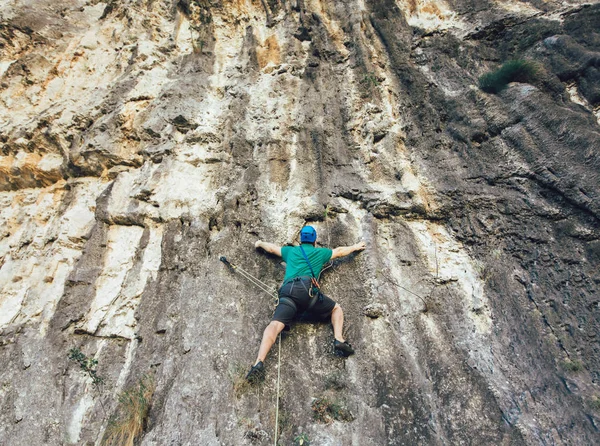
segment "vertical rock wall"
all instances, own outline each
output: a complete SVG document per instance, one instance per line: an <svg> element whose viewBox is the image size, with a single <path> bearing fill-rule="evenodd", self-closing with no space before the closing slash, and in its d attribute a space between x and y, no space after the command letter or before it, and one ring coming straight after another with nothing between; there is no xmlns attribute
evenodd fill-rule
<svg viewBox="0 0 600 446"><path fill-rule="evenodd" d="M297 242L297 232L307 221L317 227L322 245L333 247L367 241L364 253L337 261L323 276L325 291L345 308L348 336L358 353L345 361L332 355L332 333L326 324L298 324L282 339L281 358L280 444L290 444L303 431L314 445L522 445L590 445L598 442L600 417L599 361L600 165L600 9L598 2L522 1L322 1L316 0L12 1L0 8L0 444L101 444L121 394L146 374L154 375L156 386L141 445L228 445L273 443L278 351L269 356L265 384L248 389L239 379L254 359L263 328L271 316L272 299L219 263L222 254L275 288L284 273L280 260L254 251L257 238L281 244ZM517 57L536 61L541 68L534 83L513 83L496 96L478 90L478 77ZM98 389L67 355L74 346L96 361L105 384ZM324 424L315 419L311 404L323 396L343 409L343 419Z"/></svg>

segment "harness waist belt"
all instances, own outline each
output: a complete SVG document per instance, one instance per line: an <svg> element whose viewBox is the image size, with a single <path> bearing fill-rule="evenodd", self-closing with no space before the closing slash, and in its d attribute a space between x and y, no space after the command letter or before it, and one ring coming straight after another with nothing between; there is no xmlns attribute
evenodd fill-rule
<svg viewBox="0 0 600 446"><path fill-rule="evenodd" d="M299 276L297 277L296 277L288 279L282 283L282 287L283 286L289 283L297 281L310 280L308 281L312 280L312 277L310 276Z"/></svg>
<svg viewBox="0 0 600 446"><path fill-rule="evenodd" d="M293 307L296 312L297 310L297 306L293 300L289 298L284 296L279 298L279 304L287 305ZM319 293L313 296L312 296L309 302L309 304L305 311L309 311L313 308L317 301L321 299L321 294Z"/></svg>

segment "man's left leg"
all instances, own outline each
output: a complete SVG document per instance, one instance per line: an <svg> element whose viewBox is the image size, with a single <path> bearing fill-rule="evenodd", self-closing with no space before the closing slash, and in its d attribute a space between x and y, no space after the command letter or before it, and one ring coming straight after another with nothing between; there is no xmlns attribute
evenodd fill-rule
<svg viewBox="0 0 600 446"><path fill-rule="evenodd" d="M346 357L354 354L354 350L350 344L344 339L343 334L344 314L340 305L324 294L321 294L320 299L316 302L311 310L312 313L319 318L330 318L333 327L334 335L334 349L335 353Z"/></svg>

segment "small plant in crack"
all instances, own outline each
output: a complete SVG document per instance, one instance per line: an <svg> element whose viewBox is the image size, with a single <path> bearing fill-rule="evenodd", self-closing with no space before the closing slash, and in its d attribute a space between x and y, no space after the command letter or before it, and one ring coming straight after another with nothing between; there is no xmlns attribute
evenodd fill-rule
<svg viewBox="0 0 600 446"><path fill-rule="evenodd" d="M79 365L80 369L86 373L92 380L93 387L95 387L99 394L101 394L101 387L104 382L104 378L98 375L96 368L98 364L97 360L92 358L88 358L80 349L76 348L69 349L68 359L75 361ZM106 411L101 398L100 400L101 408L106 416Z"/></svg>
<svg viewBox="0 0 600 446"><path fill-rule="evenodd" d="M293 438L293 445L296 446L310 446L310 441L308 436L306 433L302 433Z"/></svg>
<svg viewBox="0 0 600 446"><path fill-rule="evenodd" d="M234 365L230 366L228 371L229 377L232 383L233 391L236 398L239 398L250 390L252 386L245 377L247 372L245 367L239 364Z"/></svg>
<svg viewBox="0 0 600 446"><path fill-rule="evenodd" d="M102 384L104 383L104 378L98 375L96 368L98 364L97 360L92 358L88 358L82 351L77 348L72 348L69 352L68 358L78 363L81 369L92 379L92 383L98 388Z"/></svg>
<svg viewBox="0 0 600 446"><path fill-rule="evenodd" d="M361 83L371 87L379 86L380 82L378 78L377 77L375 72L368 72L361 81Z"/></svg>
<svg viewBox="0 0 600 446"><path fill-rule="evenodd" d="M473 265L475 271L480 278L482 282L487 283L490 279L492 276L492 271L490 267L483 262L479 260L474 260Z"/></svg>

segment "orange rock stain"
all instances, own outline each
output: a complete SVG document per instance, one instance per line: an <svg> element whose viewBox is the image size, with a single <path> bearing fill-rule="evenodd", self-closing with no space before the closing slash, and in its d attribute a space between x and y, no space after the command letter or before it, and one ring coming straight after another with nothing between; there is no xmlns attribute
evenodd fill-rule
<svg viewBox="0 0 600 446"><path fill-rule="evenodd" d="M421 12L430 14L435 15L441 19L443 18L442 12L440 10L437 5L430 3L422 7Z"/></svg>
<svg viewBox="0 0 600 446"><path fill-rule="evenodd" d="M279 44L275 35L272 35L265 40L262 45L257 48L257 58L260 68L262 69L270 63L276 65L281 63L281 55L280 48Z"/></svg>

